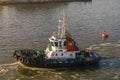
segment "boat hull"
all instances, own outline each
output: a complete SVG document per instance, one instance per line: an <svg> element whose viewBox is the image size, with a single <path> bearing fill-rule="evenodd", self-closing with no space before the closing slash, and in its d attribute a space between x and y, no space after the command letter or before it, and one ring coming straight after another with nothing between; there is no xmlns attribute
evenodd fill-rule
<svg viewBox="0 0 120 80"><path fill-rule="evenodd" d="M70 67L79 66L88 65L86 66L90 65L94 65L98 63L101 58L100 57L98 54L91 52L89 56L84 56L84 58L79 56L80 54L81 56L81 53L77 53L76 56L77 57L73 59L69 58L64 59L66 58L51 59L48 59L44 56L46 55L39 55L38 56L37 51L33 50L16 50L13 56L14 60L19 62L25 65L30 66L45 68L48 67L46 68L59 67Z"/></svg>

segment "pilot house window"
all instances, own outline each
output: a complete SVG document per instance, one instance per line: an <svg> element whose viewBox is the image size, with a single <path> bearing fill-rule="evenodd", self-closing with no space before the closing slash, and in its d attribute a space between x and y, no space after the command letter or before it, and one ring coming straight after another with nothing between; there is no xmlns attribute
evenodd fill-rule
<svg viewBox="0 0 120 80"><path fill-rule="evenodd" d="M60 40L59 45L60 43L60 47L62 47L62 44Z"/></svg>
<svg viewBox="0 0 120 80"><path fill-rule="evenodd" d="M66 46L66 41L64 41L64 46Z"/></svg>
<svg viewBox="0 0 120 80"><path fill-rule="evenodd" d="M58 47L58 42L55 42L55 46Z"/></svg>

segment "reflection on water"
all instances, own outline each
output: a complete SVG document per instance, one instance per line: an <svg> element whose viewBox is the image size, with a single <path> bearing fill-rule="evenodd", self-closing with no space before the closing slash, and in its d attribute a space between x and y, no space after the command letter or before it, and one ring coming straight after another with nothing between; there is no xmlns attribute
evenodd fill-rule
<svg viewBox="0 0 120 80"><path fill-rule="evenodd" d="M4 26L5 24L5 27L9 27L9 23L7 22L11 22L9 20L9 10L8 12L9 8L10 7L6 6L1 7L3 8L2 13L2 14L1 18L2 16L2 22Z"/></svg>

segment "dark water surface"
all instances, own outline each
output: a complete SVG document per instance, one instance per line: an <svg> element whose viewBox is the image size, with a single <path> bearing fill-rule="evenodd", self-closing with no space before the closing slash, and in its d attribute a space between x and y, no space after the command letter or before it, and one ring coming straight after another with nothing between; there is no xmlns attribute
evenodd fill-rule
<svg viewBox="0 0 120 80"><path fill-rule="evenodd" d="M24 4L4 5L0 5L0 80L120 80L120 4L119 6L120 0L93 0L90 2L78 2L54 3ZM66 10L66 15L67 17L66 22L67 30L71 33L73 37L77 42L79 44L80 48L89 48L95 51L100 55L103 57L103 58L97 66L92 66L88 68L81 67L68 69L69 68L57 69L51 69L31 68L27 68L19 65L13 61L12 56L13 53L15 49L45 49L47 45L48 41L48 37L50 37L53 32L57 30L58 20L58 14L63 6ZM102 43L101 37L101 33L104 29L108 32L109 36L105 43Z"/></svg>

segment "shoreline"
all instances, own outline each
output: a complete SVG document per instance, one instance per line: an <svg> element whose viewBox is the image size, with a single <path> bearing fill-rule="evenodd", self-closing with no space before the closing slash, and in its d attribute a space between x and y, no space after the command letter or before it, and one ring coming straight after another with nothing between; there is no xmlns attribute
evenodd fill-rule
<svg viewBox="0 0 120 80"><path fill-rule="evenodd" d="M23 3L37 3L50 2L72 2L76 1L85 2L89 2L93 0L0 0L0 4L10 4Z"/></svg>

